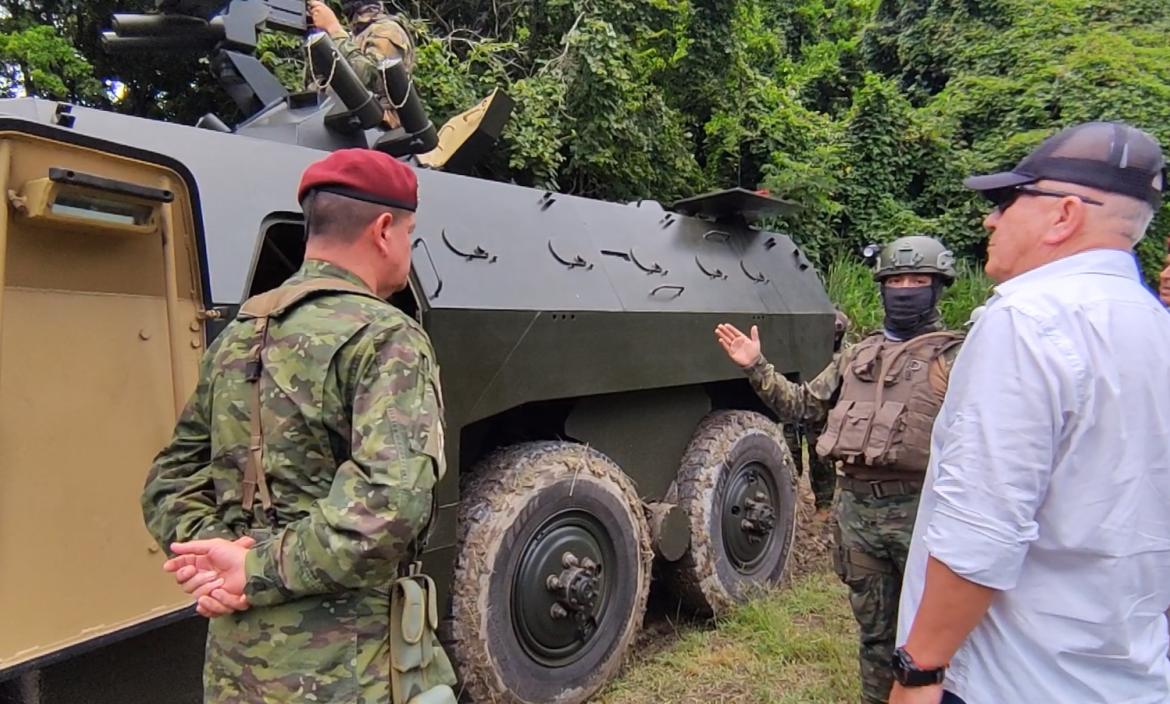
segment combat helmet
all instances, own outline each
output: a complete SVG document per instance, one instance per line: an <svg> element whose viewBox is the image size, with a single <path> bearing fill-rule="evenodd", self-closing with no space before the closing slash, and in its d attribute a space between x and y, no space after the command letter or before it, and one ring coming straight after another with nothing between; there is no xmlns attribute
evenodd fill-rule
<svg viewBox="0 0 1170 704"><path fill-rule="evenodd" d="M939 241L931 237L920 235L912 235L896 239L883 247L877 258L874 276L880 282L893 275L919 273L939 276L945 285L950 285L956 277L953 253Z"/></svg>

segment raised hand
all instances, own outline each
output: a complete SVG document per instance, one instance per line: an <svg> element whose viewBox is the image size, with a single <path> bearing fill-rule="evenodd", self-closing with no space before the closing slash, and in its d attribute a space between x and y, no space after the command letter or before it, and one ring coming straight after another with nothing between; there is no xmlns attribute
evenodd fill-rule
<svg viewBox="0 0 1170 704"><path fill-rule="evenodd" d="M733 325L724 323L717 326L715 332L718 341L733 362L743 368L749 368L761 358L761 346L759 338L758 327L754 325L750 328L750 338Z"/></svg>

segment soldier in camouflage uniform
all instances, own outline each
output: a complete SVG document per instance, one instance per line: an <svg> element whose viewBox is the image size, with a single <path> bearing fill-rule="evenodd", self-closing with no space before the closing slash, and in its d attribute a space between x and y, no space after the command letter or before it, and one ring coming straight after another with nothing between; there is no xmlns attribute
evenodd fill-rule
<svg viewBox="0 0 1170 704"><path fill-rule="evenodd" d="M803 429L809 448L809 479L818 515L832 505L836 484L836 473L835 462L816 453L815 447L824 428L824 422L805 425ZM844 338L850 324L848 317L838 309L835 321L834 356L839 355L842 349Z"/></svg>
<svg viewBox="0 0 1170 704"><path fill-rule="evenodd" d="M859 655L863 704L885 704L892 686L891 661L895 645L898 599L922 482L927 465L931 427L942 402L950 369L963 337L942 329L937 305L944 287L954 281L953 255L937 241L927 237L913 236L897 239L882 250L875 275L880 285L885 315L884 330L835 355L829 366L811 381L798 385L787 380L762 356L757 329L753 326L750 337L727 324L717 327L717 338L732 359L744 369L755 391L784 422L827 423L816 447L818 455L840 463L834 567L850 591L850 602L859 627Z"/></svg>
<svg viewBox="0 0 1170 704"><path fill-rule="evenodd" d="M310 0L308 7L314 26L328 34L342 56L346 59L365 86L378 97L385 111L385 124L391 129L399 127L401 123L387 90L385 82L378 69L379 63L390 58L402 58L408 74L413 71L415 58L414 46L409 33L401 20L385 12L381 2L371 2L367 0L344 0L341 4L350 29L345 29L331 9L321 0Z"/></svg>
<svg viewBox="0 0 1170 704"><path fill-rule="evenodd" d="M390 591L404 564L411 563L432 511L433 488L444 470L442 407L437 365L429 337L414 320L383 299L406 286L417 193L415 173L393 158L371 150L342 150L309 167L299 188L309 230L304 264L282 287L248 300L203 357L198 386L178 422L171 441L154 460L141 501L147 528L173 557L166 566L210 620L204 673L205 701L221 704L300 701L390 703ZM455 684L451 665L439 647L430 677L434 685Z"/></svg>

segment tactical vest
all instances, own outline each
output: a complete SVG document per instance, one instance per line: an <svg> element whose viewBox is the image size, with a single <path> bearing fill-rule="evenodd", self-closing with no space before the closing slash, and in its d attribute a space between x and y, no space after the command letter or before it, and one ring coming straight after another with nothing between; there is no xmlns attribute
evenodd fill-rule
<svg viewBox="0 0 1170 704"><path fill-rule="evenodd" d="M955 332L941 331L921 335L904 342L890 341L882 333L870 336L855 347L844 367L839 401L829 413L824 433L819 438L816 448L817 455L842 460L845 474L868 480L915 478L925 472L929 460L931 430L945 394L947 374L942 355L962 342L963 336Z"/></svg>

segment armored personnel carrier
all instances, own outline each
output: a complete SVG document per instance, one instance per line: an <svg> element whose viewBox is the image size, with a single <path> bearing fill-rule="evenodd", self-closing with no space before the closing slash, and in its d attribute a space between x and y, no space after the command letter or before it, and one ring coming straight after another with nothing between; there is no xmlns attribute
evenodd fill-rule
<svg viewBox="0 0 1170 704"><path fill-rule="evenodd" d="M247 297L280 284L302 261L304 221L294 195L301 170L330 149L355 146L386 151L418 165L421 198L410 287L393 300L428 329L442 364L450 464L424 565L443 588L443 630L469 702L584 702L616 673L641 627L652 577L668 597L704 612L719 612L783 577L794 530L796 495L792 459L776 426L712 337L717 322L759 326L770 358L795 379L819 372L831 354L833 310L815 271L791 238L752 225L789 205L742 189L704 195L664 206L651 200L622 205L462 176L498 133L510 107L501 93L435 130L395 62L383 66L403 127L385 131L372 99L322 37L310 41L325 90L291 95L248 53L264 27L304 32L303 2L238 0L229 4L162 0L159 15L114 17L110 49L160 51L174 43L210 50L224 86L249 117L231 128L212 114L193 126L162 123L31 98L0 101L0 413L0 696L23 703L199 701L204 624L160 567L163 557L142 526L138 500L146 471L196 381L199 356Z"/></svg>

